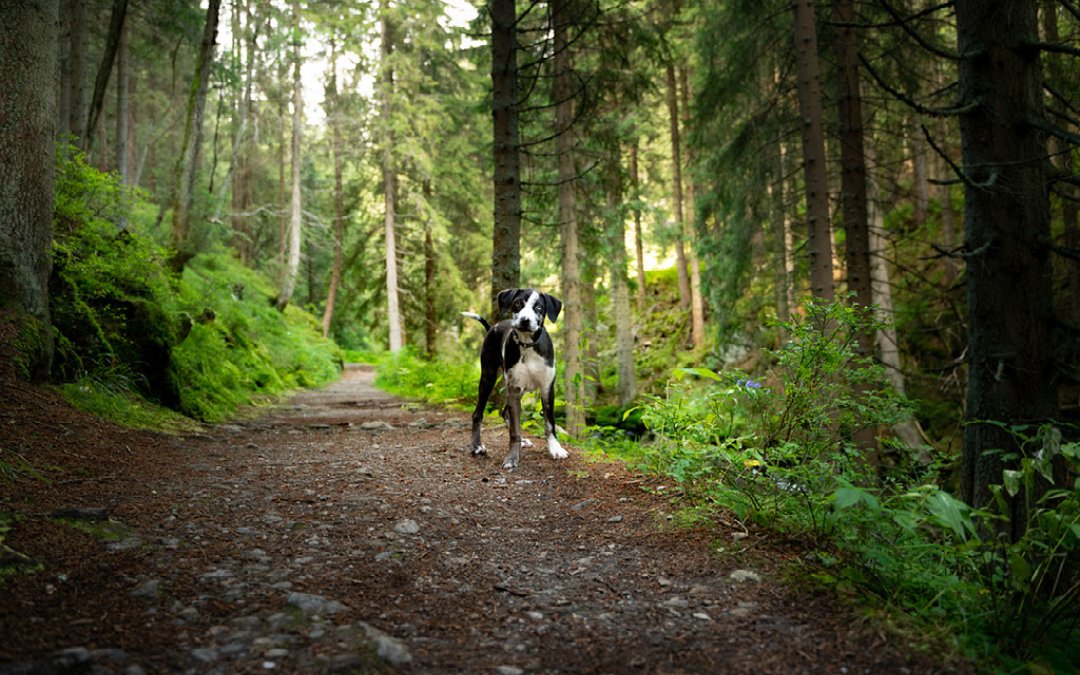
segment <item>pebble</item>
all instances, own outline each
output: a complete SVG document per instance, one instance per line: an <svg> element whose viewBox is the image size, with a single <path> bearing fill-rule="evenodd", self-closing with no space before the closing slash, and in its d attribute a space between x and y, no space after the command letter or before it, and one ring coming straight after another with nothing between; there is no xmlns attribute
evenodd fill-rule
<svg viewBox="0 0 1080 675"><path fill-rule="evenodd" d="M394 527L396 533L409 535L418 533L420 529L419 524L414 520L408 518L397 523Z"/></svg>
<svg viewBox="0 0 1080 675"><path fill-rule="evenodd" d="M738 569L729 574L729 579L737 583L750 582L756 583L761 582L761 576L756 572L750 570Z"/></svg>
<svg viewBox="0 0 1080 675"><path fill-rule="evenodd" d="M317 615L333 614L346 610L345 605L340 602L328 599L318 595L298 592L290 592L287 598L288 604L297 608L306 615L310 616Z"/></svg>

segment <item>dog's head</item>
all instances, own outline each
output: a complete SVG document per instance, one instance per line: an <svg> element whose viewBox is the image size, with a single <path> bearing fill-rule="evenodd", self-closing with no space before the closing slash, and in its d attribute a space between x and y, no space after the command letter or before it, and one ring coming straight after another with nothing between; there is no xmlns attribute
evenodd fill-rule
<svg viewBox="0 0 1080 675"><path fill-rule="evenodd" d="M507 289L500 292L497 297L500 315L511 313L512 325L515 329L532 333L538 331L543 325L545 317L554 322L561 311L562 305L561 301L550 295L531 289Z"/></svg>

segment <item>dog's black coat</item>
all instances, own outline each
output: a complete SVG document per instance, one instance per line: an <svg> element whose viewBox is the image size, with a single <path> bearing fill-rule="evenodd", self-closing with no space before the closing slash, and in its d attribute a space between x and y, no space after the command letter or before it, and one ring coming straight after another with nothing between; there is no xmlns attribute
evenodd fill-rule
<svg viewBox="0 0 1080 675"><path fill-rule="evenodd" d="M539 390L542 406L549 453L558 460L568 456L557 440L554 413L555 356L553 343L544 326L545 318L555 322L563 303L555 297L530 289L507 289L497 295L500 316L510 312L513 316L492 326L480 316L472 313L465 314L480 321L487 331L481 351L481 372L477 405L473 413L471 451L475 455L487 454L481 439L481 429L485 407L501 371L506 384L507 399L503 414L510 431L509 453L503 464L504 468L513 469L518 465L523 441L521 435L521 396L527 390ZM528 447L532 444L526 440L524 444Z"/></svg>

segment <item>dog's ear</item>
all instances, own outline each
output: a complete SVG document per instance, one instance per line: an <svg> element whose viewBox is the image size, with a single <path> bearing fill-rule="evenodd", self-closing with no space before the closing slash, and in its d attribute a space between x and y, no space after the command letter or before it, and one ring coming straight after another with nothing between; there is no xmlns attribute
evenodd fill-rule
<svg viewBox="0 0 1080 675"><path fill-rule="evenodd" d="M562 308L562 302L553 296L546 294L543 295L545 312L550 321L555 322Z"/></svg>
<svg viewBox="0 0 1080 675"><path fill-rule="evenodd" d="M497 301L500 317L506 314L510 311L511 305L515 296L519 293L520 289L514 288L500 291L497 296Z"/></svg>

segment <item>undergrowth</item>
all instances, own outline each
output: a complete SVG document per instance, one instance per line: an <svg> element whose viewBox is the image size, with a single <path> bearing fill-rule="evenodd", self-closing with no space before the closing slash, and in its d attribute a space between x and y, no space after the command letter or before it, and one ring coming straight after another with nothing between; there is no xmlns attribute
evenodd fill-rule
<svg viewBox="0 0 1080 675"><path fill-rule="evenodd" d="M335 378L343 356L335 343L323 338L315 317L290 305L282 313L274 308L275 285L225 252L209 250L192 257L180 275L170 271L168 251L152 237L152 213L139 191L120 185L116 177L91 168L76 150L67 147L58 154L55 208L54 266L50 285L50 307L57 339L53 378L71 403L128 426L174 429L185 427L177 413L201 421L221 421L233 415L239 406L276 396L294 388L316 386Z"/></svg>

